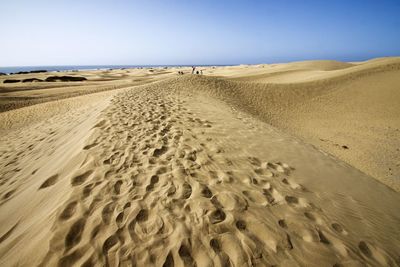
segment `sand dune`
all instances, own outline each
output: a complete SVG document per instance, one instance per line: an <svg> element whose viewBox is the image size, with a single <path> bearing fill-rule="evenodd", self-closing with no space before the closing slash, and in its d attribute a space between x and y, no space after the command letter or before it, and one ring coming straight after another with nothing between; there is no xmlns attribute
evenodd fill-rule
<svg viewBox="0 0 400 267"><path fill-rule="evenodd" d="M238 107L255 115L273 125L286 130L298 136L347 162L395 189L400 192L400 151L400 109L398 104L400 100L400 58L389 58L360 63L354 67L343 69L340 73L329 71L316 80L307 82L289 83L292 74L286 74L284 78L285 83L276 84L272 83L232 82L225 79L205 79L194 82L191 86L226 100ZM251 75L240 78L247 81L255 77Z"/></svg>
<svg viewBox="0 0 400 267"><path fill-rule="evenodd" d="M232 80L261 83L300 83L324 80L332 78L337 78L333 81L352 79L362 76L366 76L372 73L386 71L389 69L398 69L399 58L384 58L361 62L347 63L327 60L321 61L310 61L279 64L260 65L248 66L245 67L241 66L226 67L209 70L206 73L213 76L228 78Z"/></svg>
<svg viewBox="0 0 400 267"><path fill-rule="evenodd" d="M171 77L171 72L161 69L151 72L147 69L135 69L133 70L120 70L98 71L62 72L55 75L52 73L11 75L12 78L19 79L28 79L27 77L34 79L39 78L44 80L50 77L55 76L85 77L88 81L78 82L43 82L30 84L20 83L6 84L2 83L9 76L0 76L0 112L6 111L23 107L77 96L118 89L150 83Z"/></svg>
<svg viewBox="0 0 400 267"><path fill-rule="evenodd" d="M324 74L325 78L305 83L265 84L232 80L228 78L185 75L143 85L48 102L0 113L1 132L0 239L0 266L297 266L399 266L400 228L399 193L348 164L314 147L309 142L337 156L342 157L336 150L349 152L350 157L343 159L366 172L363 165L357 166L356 158L365 159L369 165L375 158L363 157L360 152L372 148L379 158L398 144L390 135L383 145L378 130L387 125L396 129L398 121L398 108L394 104L398 99L398 66L396 60L381 61L347 64L331 64L326 72L347 71L345 75ZM388 154L377 166L384 166L396 156ZM225 72L224 68L208 68L205 72ZM309 61L298 68L312 68ZM356 139L363 132L365 144ZM343 132L349 135L337 139Z"/></svg>

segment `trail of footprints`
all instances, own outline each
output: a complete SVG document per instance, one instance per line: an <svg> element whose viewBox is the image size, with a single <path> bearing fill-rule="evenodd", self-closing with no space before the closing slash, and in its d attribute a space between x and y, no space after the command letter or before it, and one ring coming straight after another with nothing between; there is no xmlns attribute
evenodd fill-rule
<svg viewBox="0 0 400 267"><path fill-rule="evenodd" d="M372 259L373 255L367 242L360 241L356 250L345 241L348 234L339 222L329 221L321 209L307 200L307 195L312 193L296 182L291 173L296 171L285 163L269 162L247 155L226 156L222 147L212 146L212 122L202 120L185 107L185 98L160 90L150 89L128 91L115 98L112 105L105 111L103 118L95 127L98 134L96 140L84 147L87 157L80 170L69 180L75 191L70 199L59 212L48 254L43 262L43 266L53 263L63 266L91 266L95 265L114 266L273 266L290 259L297 260L296 255L312 256L313 249L323 246L324 253L333 259L332 266L338 266L348 258L357 258L361 261ZM48 179L41 187L45 188L58 178L54 177ZM294 254L290 251L306 247L309 249ZM309 246L296 246L305 241Z"/></svg>

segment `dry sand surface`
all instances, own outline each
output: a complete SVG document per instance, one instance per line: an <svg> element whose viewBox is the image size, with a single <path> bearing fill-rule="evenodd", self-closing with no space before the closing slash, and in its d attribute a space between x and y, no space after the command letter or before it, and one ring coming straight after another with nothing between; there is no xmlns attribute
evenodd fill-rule
<svg viewBox="0 0 400 267"><path fill-rule="evenodd" d="M114 70L102 70L90 71L68 72L57 72L24 74L14 75L0 76L0 112L31 105L87 94L129 87L135 85L140 85L168 78L176 74L170 70L166 69L135 69L123 70L118 69ZM35 78L43 80L52 76L86 77L87 81L75 82L32 82L4 83L6 79L22 80L31 78Z"/></svg>
<svg viewBox="0 0 400 267"><path fill-rule="evenodd" d="M251 66L203 67L204 76L189 75L189 69L124 70L81 72L75 74L87 77L88 81L75 83L65 82L3 85L0 90L5 112L0 113L0 266L378 266L400 266L400 197L399 190L400 90L400 58L388 58L362 62L347 63L324 61ZM23 97L36 99L26 103ZM178 70L183 70L186 75L177 75Z"/></svg>

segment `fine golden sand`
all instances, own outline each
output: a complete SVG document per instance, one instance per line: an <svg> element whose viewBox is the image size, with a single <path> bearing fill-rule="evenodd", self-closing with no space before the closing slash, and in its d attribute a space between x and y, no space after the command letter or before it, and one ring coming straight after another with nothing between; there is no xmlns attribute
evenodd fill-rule
<svg viewBox="0 0 400 267"><path fill-rule="evenodd" d="M315 61L265 65L202 68L204 75L190 75L190 68L167 68L76 72L68 75L84 76L89 80L82 82L52 82L3 84L4 77L0 77L0 167L0 266L379 266L400 266L400 180L400 58L385 58L362 62ZM22 77L43 79L51 74L31 74Z"/></svg>

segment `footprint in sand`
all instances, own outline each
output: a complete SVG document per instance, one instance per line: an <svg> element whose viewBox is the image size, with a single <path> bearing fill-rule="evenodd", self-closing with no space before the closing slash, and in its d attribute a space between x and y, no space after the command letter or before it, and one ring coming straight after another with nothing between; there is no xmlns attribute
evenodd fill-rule
<svg viewBox="0 0 400 267"><path fill-rule="evenodd" d="M96 124L93 128L100 128L105 125L106 121L104 120L102 120Z"/></svg>
<svg viewBox="0 0 400 267"><path fill-rule="evenodd" d="M150 179L150 184L146 187L146 191L148 192L153 190L156 183L158 183L159 179L159 176L157 175L153 175Z"/></svg>
<svg viewBox="0 0 400 267"><path fill-rule="evenodd" d="M139 211L135 219L138 222L142 222L147 221L149 214L147 209L143 209Z"/></svg>
<svg viewBox="0 0 400 267"><path fill-rule="evenodd" d="M74 201L70 203L64 208L64 209L61 213L59 217L62 220L66 220L72 217L76 211L77 207L77 203L78 202Z"/></svg>
<svg viewBox="0 0 400 267"><path fill-rule="evenodd" d="M345 234L346 233L345 231L341 225L337 223L332 223L331 225L332 227L336 232Z"/></svg>
<svg viewBox="0 0 400 267"><path fill-rule="evenodd" d="M201 191L201 195L206 198L211 198L213 195L211 191L207 186L203 186L202 190Z"/></svg>
<svg viewBox="0 0 400 267"><path fill-rule="evenodd" d="M247 230L246 229L247 226L245 221L243 220L237 220L235 224L236 228L241 231Z"/></svg>
<svg viewBox="0 0 400 267"><path fill-rule="evenodd" d="M291 196L285 196L285 199L287 203L292 204L298 204L299 202L297 197Z"/></svg>
<svg viewBox="0 0 400 267"><path fill-rule="evenodd" d="M1 236L0 237L0 244L8 238L17 227L19 223L18 221L17 223L13 225L10 229Z"/></svg>
<svg viewBox="0 0 400 267"><path fill-rule="evenodd" d="M119 180L115 182L114 187L114 193L118 195L119 195L121 191L121 187L123 183L123 181L121 180Z"/></svg>
<svg viewBox="0 0 400 267"><path fill-rule="evenodd" d="M214 251L214 252L218 254L220 251L221 253L221 247L219 241L216 239L214 238L210 240L210 246Z"/></svg>
<svg viewBox="0 0 400 267"><path fill-rule="evenodd" d="M103 250L103 254L106 255L107 255L108 251L114 246L118 243L118 237L115 235L113 235L111 236L104 241L102 249Z"/></svg>
<svg viewBox="0 0 400 267"><path fill-rule="evenodd" d="M287 225L285 220L283 219L282 219L278 220L278 222L279 226L285 229L287 229Z"/></svg>
<svg viewBox="0 0 400 267"><path fill-rule="evenodd" d="M359 248L362 253L366 256L370 258L372 255L372 253L366 242L362 241L360 241L358 245Z"/></svg>
<svg viewBox="0 0 400 267"><path fill-rule="evenodd" d="M14 190L11 190L4 194L2 199L5 200L9 199L14 193L15 193L16 189L12 189Z"/></svg>
<svg viewBox="0 0 400 267"><path fill-rule="evenodd" d="M154 158L155 157L159 157L166 153L168 151L168 147L164 146L160 147L162 148L156 148L153 153Z"/></svg>
<svg viewBox="0 0 400 267"><path fill-rule="evenodd" d="M181 245L181 246L178 252L179 256L180 256L184 263L184 266L196 266L196 265L193 258L192 257L190 251L185 245Z"/></svg>
<svg viewBox="0 0 400 267"><path fill-rule="evenodd" d="M175 266L173 256L171 252L169 252L167 256L163 265L163 267L173 267Z"/></svg>
<svg viewBox="0 0 400 267"><path fill-rule="evenodd" d="M321 230L317 229L317 231L319 238L320 242L324 244L329 245L330 243L330 242Z"/></svg>
<svg viewBox="0 0 400 267"><path fill-rule="evenodd" d="M43 184L39 187L39 191L40 190L44 188L46 188L55 184L58 180L58 174L54 174L56 175L53 175L47 179L46 180L46 181L42 183Z"/></svg>
<svg viewBox="0 0 400 267"><path fill-rule="evenodd" d="M98 145L97 143L93 143L93 144L86 145L84 148L83 146L83 150L88 150Z"/></svg>
<svg viewBox="0 0 400 267"><path fill-rule="evenodd" d="M122 226L124 218L124 211L123 211L121 212L117 215L117 216L115 220L117 224L119 227Z"/></svg>
<svg viewBox="0 0 400 267"><path fill-rule="evenodd" d="M192 193L192 188L189 184L185 182L182 186L182 199L186 199L190 198L190 197Z"/></svg>
<svg viewBox="0 0 400 267"><path fill-rule="evenodd" d="M76 176L71 179L71 185L73 186L77 186L83 184L87 179L93 172L93 170L89 170L80 175Z"/></svg>
<svg viewBox="0 0 400 267"><path fill-rule="evenodd" d="M107 225L110 223L112 214L113 214L116 204L115 202L111 202L104 206L104 207L102 211L102 218L103 222Z"/></svg>
<svg viewBox="0 0 400 267"><path fill-rule="evenodd" d="M87 221L83 218L81 218L72 225L69 230L65 238L65 246L68 251L70 249L80 242L81 238L86 222Z"/></svg>
<svg viewBox="0 0 400 267"><path fill-rule="evenodd" d="M225 220L226 216L225 212L221 209L217 209L217 210L212 211L210 215L209 216L210 221L212 224L216 224L221 222Z"/></svg>

